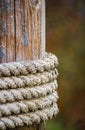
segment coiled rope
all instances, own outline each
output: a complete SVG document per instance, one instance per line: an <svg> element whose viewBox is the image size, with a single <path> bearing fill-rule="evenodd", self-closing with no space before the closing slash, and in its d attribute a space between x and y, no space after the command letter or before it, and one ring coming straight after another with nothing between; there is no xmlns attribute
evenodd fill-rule
<svg viewBox="0 0 85 130"><path fill-rule="evenodd" d="M57 87L58 87L56 79L58 75L58 72L56 68L58 64L58 60L57 60L56 56L50 53L46 53L43 58L39 59L40 60L28 61L16 62L4 63L0 64L0 130L4 130L8 128L14 128L18 126L31 125L34 123L40 123L41 120L47 120L51 118L58 113L58 108L56 104L58 97L58 95L56 91Z"/></svg>

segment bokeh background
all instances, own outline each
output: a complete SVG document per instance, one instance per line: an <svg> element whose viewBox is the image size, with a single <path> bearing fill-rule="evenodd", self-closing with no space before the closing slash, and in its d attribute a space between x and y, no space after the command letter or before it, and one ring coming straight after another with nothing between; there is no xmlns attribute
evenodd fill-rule
<svg viewBox="0 0 85 130"><path fill-rule="evenodd" d="M59 86L58 90L59 96L58 104L60 111L56 118L46 123L46 130L85 130L85 0L46 0L46 15L47 37L46 35L47 43L47 51L56 54L59 60L59 64L58 68L60 75L59 73L58 82Z"/></svg>

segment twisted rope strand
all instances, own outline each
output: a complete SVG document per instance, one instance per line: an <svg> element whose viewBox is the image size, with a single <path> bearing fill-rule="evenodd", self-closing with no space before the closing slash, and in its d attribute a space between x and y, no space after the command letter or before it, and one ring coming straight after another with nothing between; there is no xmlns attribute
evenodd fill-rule
<svg viewBox="0 0 85 130"><path fill-rule="evenodd" d="M57 70L55 69L56 70L52 70L48 72L43 72L42 74L40 73L34 74L36 75L30 74L26 76L20 76L16 77L14 76L8 77L4 77L0 78L0 87L1 91L3 89L7 90L6 89L20 88L27 87L32 87L32 86L44 84L54 80L57 78L58 74Z"/></svg>
<svg viewBox="0 0 85 130"><path fill-rule="evenodd" d="M16 115L23 112L24 113L31 112L29 111L34 111L39 109L43 109L49 107L54 103L56 102L58 98L58 94L56 92L55 90L55 92L45 97L31 100L30 101L26 100L21 101L19 102L15 102L10 104L10 103L3 104L3 106L1 103L0 108L0 117L4 116L8 116L14 114Z"/></svg>
<svg viewBox="0 0 85 130"><path fill-rule="evenodd" d="M59 112L57 111L59 111L57 106L55 102L53 105L48 108L46 108L42 110L37 110L36 112L32 112L25 114L21 114L14 116L9 116L0 118L0 128L1 130L5 130L7 128L15 128L16 126L31 125L34 123L40 123L41 120L45 120L44 121L49 119L50 117L50 119L55 115Z"/></svg>
<svg viewBox="0 0 85 130"><path fill-rule="evenodd" d="M30 61L13 62L0 64L0 130L4 130L8 128L14 128L18 126L31 125L34 123L40 123L41 120L47 120L57 114L58 110L56 104L58 97L56 90L58 86L56 79L58 75L58 72L56 68L58 64L58 60L55 55L54 55L50 53L45 53L45 54L42 58L38 60Z"/></svg>
<svg viewBox="0 0 85 130"><path fill-rule="evenodd" d="M53 69L58 65L58 61L55 55L48 53L42 58L43 59L31 61L27 61L23 62L25 61L19 62L13 62L0 64L0 76L4 76L8 77L11 76L26 75L30 73L34 74L35 73L40 72L44 72L46 69L47 71Z"/></svg>
<svg viewBox="0 0 85 130"><path fill-rule="evenodd" d="M57 83L56 80L50 83L45 84L40 86L37 86L29 88L30 87L25 88L11 89L5 90L1 90L0 93L0 103L13 102L17 100L18 101L19 100L30 99L46 96L47 94L51 94L57 87Z"/></svg>

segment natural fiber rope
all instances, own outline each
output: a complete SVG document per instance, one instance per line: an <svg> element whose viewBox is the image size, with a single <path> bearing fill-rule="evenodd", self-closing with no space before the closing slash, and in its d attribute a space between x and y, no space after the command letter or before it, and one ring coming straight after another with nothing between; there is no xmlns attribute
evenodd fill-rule
<svg viewBox="0 0 85 130"><path fill-rule="evenodd" d="M39 86L28 88L30 87L25 88L11 89L5 90L1 90L0 93L0 103L12 102L17 101L23 100L26 99L30 99L42 97L48 95L46 94L51 94L56 89L57 85L56 81L51 82L53 83L48 83L41 86Z"/></svg>
<svg viewBox="0 0 85 130"><path fill-rule="evenodd" d="M41 60L27 61L6 63L0 64L0 129L3 130L7 128L15 128L16 126L31 125L34 123L40 123L41 120L46 120L50 118L52 118L52 116L57 114L58 110L57 105L56 107L56 102L58 98L58 95L56 91L57 87L58 87L56 79L58 75L57 69L56 68L58 64L58 60L57 60L56 56L50 53L46 53L43 58L39 59Z"/></svg>
<svg viewBox="0 0 85 130"><path fill-rule="evenodd" d="M55 115L56 115L58 111L58 109L56 103L55 103L49 107L42 110L37 110L36 112L32 112L24 114L20 114L15 116L15 115L4 117L0 118L0 128L1 130L5 130L7 128L15 128L16 126L31 125L34 123L35 123L39 124L41 120L45 120L44 121L52 118L54 114Z"/></svg>
<svg viewBox="0 0 85 130"><path fill-rule="evenodd" d="M19 88L26 87L30 87L43 84L50 82L56 79L58 74L57 70L55 69L56 70L52 70L48 72L49 71L45 72L41 73L43 74L39 73L32 75L34 74L30 74L25 76L24 75L16 77L15 76L7 77L1 77L0 80L0 87L1 91L3 89L7 90L5 89L9 89Z"/></svg>
<svg viewBox="0 0 85 130"><path fill-rule="evenodd" d="M29 61L23 62L25 61L19 62L13 62L0 64L0 76L4 76L8 77L13 75L14 76L22 75L26 75L30 73L34 74L35 73L40 72L44 72L46 70L48 71L55 68L58 64L58 60L57 60L56 56L50 53L48 54L47 52L44 57L45 58L43 58L39 60Z"/></svg>
<svg viewBox="0 0 85 130"><path fill-rule="evenodd" d="M58 97L58 96L55 91L54 93L42 98L38 99L34 99L30 101L28 100L24 100L19 102L15 102L10 104L11 103L7 103L3 105L0 105L0 117L5 116L7 116L13 114L17 115L18 114L21 112L26 113L30 111L34 111L39 109L43 109L48 107L57 101Z"/></svg>

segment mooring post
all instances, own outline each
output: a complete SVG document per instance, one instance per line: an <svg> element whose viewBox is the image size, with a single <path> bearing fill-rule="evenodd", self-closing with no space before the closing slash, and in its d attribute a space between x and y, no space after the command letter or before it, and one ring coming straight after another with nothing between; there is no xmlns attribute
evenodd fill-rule
<svg viewBox="0 0 85 130"><path fill-rule="evenodd" d="M36 0L35 2L32 0L1 0L0 5L0 63L9 62L20 61L24 61L33 59L37 59L41 57L45 51L45 0ZM33 125L29 127L26 126L26 127L15 128L14 130L44 130L44 125L43 121L39 124L41 125Z"/></svg>
<svg viewBox="0 0 85 130"><path fill-rule="evenodd" d="M45 130L44 120L45 121L49 119L50 119L57 114L58 110L57 104L56 104L58 97L58 95L56 91L57 87L58 87L56 79L58 75L57 69L56 68L58 64L58 60L56 56L54 54L48 53L45 52L45 44L46 46L45 37L45 0L1 0L0 5L0 64L0 118L0 129L3 130L7 129L12 130Z"/></svg>

